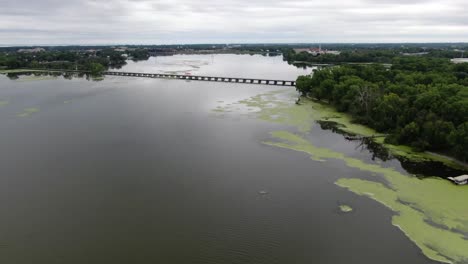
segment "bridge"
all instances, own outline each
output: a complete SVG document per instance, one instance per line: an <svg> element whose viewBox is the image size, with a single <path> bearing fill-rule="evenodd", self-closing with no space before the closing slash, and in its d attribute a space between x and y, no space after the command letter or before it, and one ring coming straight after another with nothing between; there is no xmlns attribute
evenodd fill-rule
<svg viewBox="0 0 468 264"><path fill-rule="evenodd" d="M200 81L219 82L231 83L252 84L266 85L289 86L296 86L296 81L284 80L258 79L248 78L222 77L203 76L189 75L166 74L150 73L119 72L116 71L107 71L102 73L104 75L119 76L124 76L146 78L161 78L165 79L186 80Z"/></svg>
<svg viewBox="0 0 468 264"><path fill-rule="evenodd" d="M219 82L229 83L250 84L265 85L288 86L296 86L296 81L286 80L280 80L249 78L223 77L203 76L170 74L148 73L123 72L117 71L106 71L101 74L103 75L116 76L138 77L143 78L159 78L163 79L186 80L200 81ZM71 70L59 69L30 69L24 68L19 70L23 73L32 73L36 72L55 73L77 73L90 74L90 71Z"/></svg>

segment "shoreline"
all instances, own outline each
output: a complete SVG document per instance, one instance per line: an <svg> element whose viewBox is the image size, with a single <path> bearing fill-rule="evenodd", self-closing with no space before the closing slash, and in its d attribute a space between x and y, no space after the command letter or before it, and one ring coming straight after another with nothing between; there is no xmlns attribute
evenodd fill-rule
<svg viewBox="0 0 468 264"><path fill-rule="evenodd" d="M385 135L376 131L370 127L356 123L353 123L352 117L346 113L340 113L332 106L313 98L301 96L301 100L306 100L312 103L313 107L320 108L320 110L323 114L319 117L319 121L331 121L340 124L339 130L343 132L369 138L375 143L379 144L386 148L389 152L392 155L396 158L406 159L412 162L440 162L449 167L456 170L459 170L468 172L468 163L456 159L456 158L437 153L427 151L421 152L414 151L411 147L404 145L393 145L384 142L385 138Z"/></svg>

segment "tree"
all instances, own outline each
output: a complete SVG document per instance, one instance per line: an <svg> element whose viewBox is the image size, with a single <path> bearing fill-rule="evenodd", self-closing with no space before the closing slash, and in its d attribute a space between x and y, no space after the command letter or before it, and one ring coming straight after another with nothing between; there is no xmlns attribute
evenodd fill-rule
<svg viewBox="0 0 468 264"><path fill-rule="evenodd" d="M327 99L331 99L333 90L335 85L336 85L335 81L332 79L327 79L323 81L322 81L319 86L316 92L316 96L319 100L322 98Z"/></svg>
<svg viewBox="0 0 468 264"><path fill-rule="evenodd" d="M355 107L359 109L357 113L364 113L365 117L366 123L369 121L370 115L370 111L375 103L379 95L378 90L375 84L369 83L367 83L363 85L358 87L357 92L355 99Z"/></svg>
<svg viewBox="0 0 468 264"><path fill-rule="evenodd" d="M401 131L399 135L399 142L402 143L410 143L415 141L418 140L420 133L420 128L418 124L414 122L411 122L411 123L405 126Z"/></svg>
<svg viewBox="0 0 468 264"><path fill-rule="evenodd" d="M299 76L296 82L296 90L299 92L305 97L310 90L312 85L312 81L310 76Z"/></svg>
<svg viewBox="0 0 468 264"><path fill-rule="evenodd" d="M101 75L106 69L102 64L98 63L90 63L89 70L90 71L92 75L97 76L97 75Z"/></svg>
<svg viewBox="0 0 468 264"><path fill-rule="evenodd" d="M454 153L456 156L465 161L467 161L468 159L468 122L466 122L458 126L456 130L452 131L448 138L451 145L452 145Z"/></svg>
<svg viewBox="0 0 468 264"><path fill-rule="evenodd" d="M402 113L406 107L404 100L400 98L397 94L392 93L384 95L382 99L379 103L374 109L372 116L376 123L375 124L376 129L380 131L385 131L390 130L396 128L400 117L402 116Z"/></svg>
<svg viewBox="0 0 468 264"><path fill-rule="evenodd" d="M450 122L439 120L433 121L428 121L423 124L422 129L421 135L423 139L431 144L431 149L440 150L447 146L448 142L448 138L450 134L454 129L454 125Z"/></svg>

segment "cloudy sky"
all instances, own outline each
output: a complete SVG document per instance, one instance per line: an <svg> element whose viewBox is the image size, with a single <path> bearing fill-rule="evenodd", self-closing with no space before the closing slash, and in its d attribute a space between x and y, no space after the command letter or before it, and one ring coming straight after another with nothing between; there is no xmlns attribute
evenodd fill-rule
<svg viewBox="0 0 468 264"><path fill-rule="evenodd" d="M468 0L297 0L293 1L281 0L143 0L0 0L0 45L25 44L173 44L182 43L243 43L266 42L271 43L296 42L468 42Z"/></svg>

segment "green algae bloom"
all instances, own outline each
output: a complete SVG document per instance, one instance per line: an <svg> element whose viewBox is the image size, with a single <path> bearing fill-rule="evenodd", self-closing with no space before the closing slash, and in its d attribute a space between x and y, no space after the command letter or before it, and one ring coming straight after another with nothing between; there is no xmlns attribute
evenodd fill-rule
<svg viewBox="0 0 468 264"><path fill-rule="evenodd" d="M416 205L406 205L400 201L400 191L395 191L388 188L379 183L357 179L340 179L336 184L340 186L346 188L359 195L367 196L381 203L399 214L393 216L392 221L393 225L397 226L419 247L425 255L434 260L449 263L465 263L468 259L467 248L468 250L468 241L461 233L432 224L428 217L421 208ZM428 190L423 187L424 191L415 190L414 195L418 195Z"/></svg>
<svg viewBox="0 0 468 264"><path fill-rule="evenodd" d="M216 108L211 110L212 112L216 112L221 113L227 112L228 111L224 108L220 106L219 106Z"/></svg>
<svg viewBox="0 0 468 264"><path fill-rule="evenodd" d="M33 76L28 76L22 77L17 81L22 82L30 82L37 81L54 80L58 78L54 76L44 76L38 75L40 76L31 75Z"/></svg>
<svg viewBox="0 0 468 264"><path fill-rule="evenodd" d="M0 70L0 74L17 73L21 73L38 72L45 72L48 70L38 70L22 69L11 69L7 70Z"/></svg>
<svg viewBox="0 0 468 264"><path fill-rule="evenodd" d="M348 205L340 205L339 208L341 212L345 213L349 213L353 211L353 208Z"/></svg>
<svg viewBox="0 0 468 264"><path fill-rule="evenodd" d="M295 105L293 101L289 100L284 100L284 95L288 98L294 97L295 92L291 93L291 89L283 89L255 96L224 107L219 107L216 109L224 109L224 111L218 110L213 110L219 112L246 111L253 116L265 121L288 125L296 127L302 132L306 132L310 131L312 124L310 121L313 113L310 109L303 107L294 107Z"/></svg>
<svg viewBox="0 0 468 264"><path fill-rule="evenodd" d="M9 101L0 101L0 107L3 106L5 106L9 104Z"/></svg>
<svg viewBox="0 0 468 264"><path fill-rule="evenodd" d="M92 76L92 81L97 81L95 82L102 81L105 79L103 76Z"/></svg>
<svg viewBox="0 0 468 264"><path fill-rule="evenodd" d="M389 187L377 182L354 179L341 179L337 181L337 185L348 189L356 194L369 196L373 199L387 206L399 215L394 217L393 224L399 227L415 244L419 246L425 255L432 259L448 263L455 262L462 262L468 260L468 240L464 239L464 234L468 233L468 207L466 203L468 199L468 188L456 186L447 181L436 178L428 178L423 180L403 174L391 168L385 168L378 164L369 164L355 158L348 157L341 153L325 148L316 147L300 136L287 131L276 131L271 133L275 141L267 141L263 144L289 149L306 153L310 155L312 160L320 161L331 159L343 160L348 167L371 173L375 173L376 177L381 177L389 183Z"/></svg>
<svg viewBox="0 0 468 264"><path fill-rule="evenodd" d="M409 239L415 243L428 258L445 263L468 263L468 186L456 186L448 181L437 178L426 178L422 180L398 171L392 168L386 168L378 163L368 163L356 158L349 157L342 153L326 148L315 146L304 137L309 133L312 123L318 120L328 120L342 124L346 132L367 136L378 135L374 130L353 123L349 116L335 112L331 107L309 100L301 100L301 105L294 105L292 93L288 93L283 90L253 97L235 104L257 109L252 113L261 120L288 125L297 129L295 133L288 131L271 131L271 140L266 140L262 144L307 153L313 161L326 162L330 160L339 160L344 162L348 168L361 171L367 175L372 175L376 180L365 180L358 178L341 178L335 184L356 194L368 197L384 205L395 213L392 219L392 224L398 227ZM351 212L353 208L340 205L340 210ZM404 153L416 154L405 149ZM429 157L420 156L423 161ZM402 150L395 147L393 151Z"/></svg>
<svg viewBox="0 0 468 264"><path fill-rule="evenodd" d="M39 109L35 108L25 108L23 111L23 112L17 114L18 117L28 117L35 113L39 112Z"/></svg>

